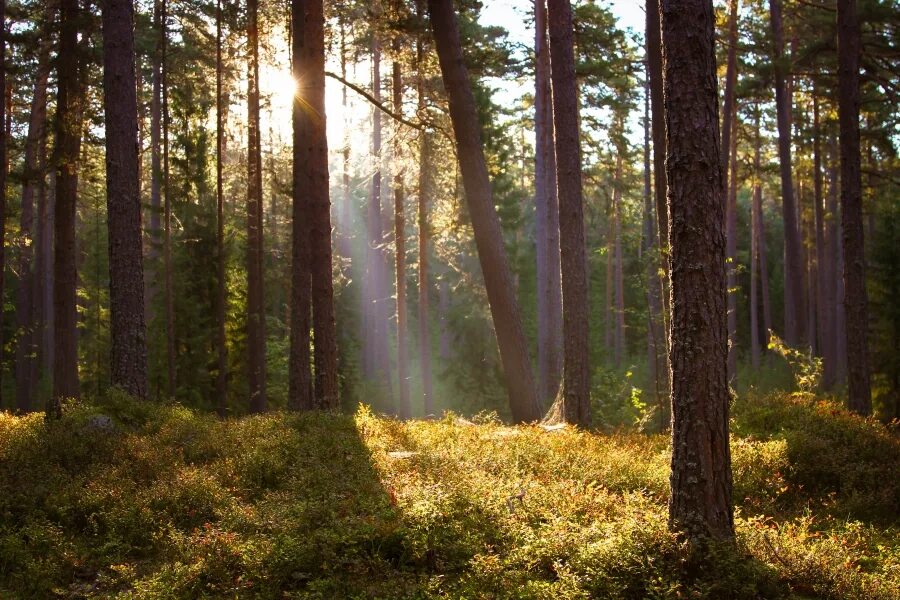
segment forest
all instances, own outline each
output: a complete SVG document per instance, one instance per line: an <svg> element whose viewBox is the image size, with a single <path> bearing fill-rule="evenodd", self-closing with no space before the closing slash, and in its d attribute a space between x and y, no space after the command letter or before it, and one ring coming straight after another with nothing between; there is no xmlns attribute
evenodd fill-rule
<svg viewBox="0 0 900 600"><path fill-rule="evenodd" d="M0 598L343 598L900 599L900 1L877 0L0 0Z"/></svg>

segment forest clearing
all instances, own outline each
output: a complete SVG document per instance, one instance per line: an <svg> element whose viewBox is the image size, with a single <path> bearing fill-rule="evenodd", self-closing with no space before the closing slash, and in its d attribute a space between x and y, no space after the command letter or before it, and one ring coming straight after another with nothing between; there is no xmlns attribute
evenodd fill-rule
<svg viewBox="0 0 900 600"><path fill-rule="evenodd" d="M0 598L417 598L900 599L900 0L0 0Z"/></svg>

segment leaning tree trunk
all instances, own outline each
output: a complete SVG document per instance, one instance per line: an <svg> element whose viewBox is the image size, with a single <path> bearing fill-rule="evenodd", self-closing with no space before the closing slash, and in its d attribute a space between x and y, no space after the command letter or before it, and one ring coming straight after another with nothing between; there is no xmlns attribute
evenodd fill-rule
<svg viewBox="0 0 900 600"><path fill-rule="evenodd" d="M20 222L20 234L24 242L20 250L18 269L20 282L17 295L16 310L18 337L16 349L16 407L23 412L31 412L36 380L36 360L38 349L38 330L36 326L37 306L35 291L39 286L38 270L32 271L35 244L36 238L34 229L34 198L43 177L41 154L47 115L47 89L50 64L49 59L50 45L48 38L41 42L31 105L27 136L25 140Z"/></svg>
<svg viewBox="0 0 900 600"><path fill-rule="evenodd" d="M450 111L467 200L486 289L494 323L513 420L517 422L535 421L540 418L540 407L536 394L527 345L498 217L493 205L492 190L483 150L478 114L461 47L458 24L453 9L452 0L429 0L428 4L444 85L449 97Z"/></svg>
<svg viewBox="0 0 900 600"><path fill-rule="evenodd" d="M778 145L782 198L782 211L785 249L784 256L784 336L787 343L792 346L798 346L804 342L803 325L803 308L801 248L793 186L791 148L791 128L790 119L791 103L785 82L787 71L783 56L784 48L782 10L782 0L769 0L772 31L774 40L773 62L775 66L775 89L778 136Z"/></svg>
<svg viewBox="0 0 900 600"><path fill-rule="evenodd" d="M144 292L140 196L138 175L137 110L134 57L133 15L134 9L132 0L104 0L102 6L103 52L103 71L106 141L106 177L109 250L111 333L111 382L137 398L146 399L148 394L146 328L144 318Z"/></svg>
<svg viewBox="0 0 900 600"><path fill-rule="evenodd" d="M583 200L577 93L576 87L572 12L570 0L548 0L548 14L553 96L553 117L557 171L563 311L563 382L559 397L558 415L567 422L588 427L591 421L590 394L589 306L586 252L584 233Z"/></svg>
<svg viewBox="0 0 900 600"><path fill-rule="evenodd" d="M546 0L536 0L535 5L535 185L535 242L537 275L538 379L539 400L543 403L552 402L558 392L561 376L563 355L562 298L560 264L560 245L559 216L556 171L556 157L554 147L550 52L548 44Z"/></svg>
<svg viewBox="0 0 900 600"><path fill-rule="evenodd" d="M293 410L313 410L312 377L310 366L310 318L311 296L309 232L308 181L308 115L300 94L294 96L292 107L293 147L292 182L292 251L291 274L292 280L290 330L289 385L288 407ZM295 81L302 81L303 54L305 50L305 0L292 0L291 7L292 38L291 57L292 73Z"/></svg>
<svg viewBox="0 0 900 600"><path fill-rule="evenodd" d="M868 318L865 269L864 234L863 230L859 114L859 82L860 26L856 0L838 0L839 116L840 138L841 223L844 267L844 279L848 389L848 400L850 409L865 416L871 413L871 394L867 342Z"/></svg>
<svg viewBox="0 0 900 600"><path fill-rule="evenodd" d="M405 195L403 185L403 175L400 163L401 151L401 138L397 131L395 135L394 160L394 218L396 302L397 320L397 364L399 397L398 402L398 415L405 419L412 418L409 391L409 362L407 338L406 270L405 210L404 212ZM399 38L395 38L393 45L395 56L392 67L392 83L393 109L396 115L402 116L402 78L399 57L401 46Z"/></svg>
<svg viewBox="0 0 900 600"><path fill-rule="evenodd" d="M60 37L57 64L58 87L55 130L56 134L55 164L56 174L56 195L54 225L55 246L54 251L54 373L52 398L47 407L48 418L61 417L61 401L66 398L77 398L79 393L77 340L76 261L76 219L78 184L78 162L80 158L83 101L82 68L78 38L81 13L77 0L60 0Z"/></svg>
<svg viewBox="0 0 900 600"><path fill-rule="evenodd" d="M731 468L728 427L729 397L727 374L726 284L723 187L718 129L718 109L714 35L714 10L711 0L661 0L666 128L666 165L669 188L672 307L672 344L671 355L673 422L669 526L685 533L693 540L709 537L731 540L734 536Z"/></svg>
<svg viewBox="0 0 900 600"><path fill-rule="evenodd" d="M266 375L265 306L263 292L263 273L262 174L260 132L259 79L258 0L247 0L248 78L248 155L247 222L247 297L248 374L250 398L250 411L255 414L267 410Z"/></svg>
<svg viewBox="0 0 900 600"><path fill-rule="evenodd" d="M337 345L333 293L331 224L330 217L331 211L328 174L328 155L326 129L324 15L322 0L308 0L305 5L304 42L300 56L301 60L300 71L304 75L298 92L304 104L309 107L304 119L307 149L307 186L309 214L310 265L314 336L315 392L316 407L325 411L339 408L339 395L337 369Z"/></svg>

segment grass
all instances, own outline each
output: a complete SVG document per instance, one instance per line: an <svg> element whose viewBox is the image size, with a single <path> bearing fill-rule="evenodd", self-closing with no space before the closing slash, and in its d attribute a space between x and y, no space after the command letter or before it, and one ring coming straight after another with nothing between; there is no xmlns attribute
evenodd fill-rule
<svg viewBox="0 0 900 600"><path fill-rule="evenodd" d="M834 404L799 394L744 398L735 405L732 440L738 537L736 546L713 548L702 561L665 528L669 454L667 438L622 430L607 434L503 425L488 417L472 423L451 415L437 421L398 422L361 409L355 415L275 414L224 421L177 406L138 405L118 396L71 407L61 422L46 425L39 414L20 418L0 413L0 598L749 598L900 599L900 441L888 427L849 415ZM93 419L98 413L113 417L112 428Z"/></svg>

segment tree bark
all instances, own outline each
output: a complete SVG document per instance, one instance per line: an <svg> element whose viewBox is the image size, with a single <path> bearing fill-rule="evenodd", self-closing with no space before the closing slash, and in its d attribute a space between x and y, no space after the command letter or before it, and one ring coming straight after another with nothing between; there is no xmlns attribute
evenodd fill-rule
<svg viewBox="0 0 900 600"><path fill-rule="evenodd" d="M57 64L58 86L55 130L56 134L55 162L56 176L56 197L54 225L54 344L55 348L54 363L53 394L47 408L48 418L61 418L61 400L79 397L77 338L77 311L76 296L77 276L76 217L78 185L78 162L80 157L83 110L83 87L81 58L78 38L81 13L77 0L60 0L60 43Z"/></svg>
<svg viewBox="0 0 900 600"><path fill-rule="evenodd" d="M223 150L225 128L223 104L223 61L222 0L217 0L216 9L216 210L217 284L215 309L217 327L216 338L217 360L216 397L217 412L221 418L226 415L227 405L227 352L226 329L226 262L224 236Z"/></svg>
<svg viewBox="0 0 900 600"><path fill-rule="evenodd" d="M405 213L404 209L405 195L403 185L403 175L400 163L401 151L401 137L395 133L394 168L394 214L395 264L397 326L397 361L399 400L399 416L404 419L412 418L409 392L409 363L407 340L406 272ZM402 115L402 81L401 66L398 58L401 48L399 37L394 39L393 46L395 56L392 67L392 81L393 109L396 114Z"/></svg>
<svg viewBox="0 0 900 600"><path fill-rule="evenodd" d="M849 409L862 415L871 415L871 393L868 354L868 312L865 282L865 258L862 213L862 197L859 117L859 82L860 26L856 0L838 0L838 20L839 100L841 190L841 221L844 267L844 308L846 323L848 390Z"/></svg>
<svg viewBox="0 0 900 600"><path fill-rule="evenodd" d="M765 328L761 336L759 320L759 288L768 291L767 280L763 280L762 272L767 274L764 260L765 256L764 251L765 242L762 232L762 192L760 118L760 108L756 106L756 115L754 143L754 185L751 209L751 281L750 302L751 324L751 363L754 370L758 369L760 364L761 347L760 340L767 341L769 324L768 315L765 319ZM763 303L768 311L768 303L764 296Z"/></svg>
<svg viewBox="0 0 900 600"><path fill-rule="evenodd" d="M624 273L624 260L622 248L622 177L623 165L622 148L617 150L616 165L613 186L613 237L612 241L614 272L614 363L616 368L620 368L626 356L625 339Z"/></svg>
<svg viewBox="0 0 900 600"><path fill-rule="evenodd" d="M316 409L333 410L339 408L339 395L337 369L337 347L333 292L332 255L327 138L326 133L324 17L322 0L308 0L305 4L305 27L300 69L303 75L298 93L307 108L303 121L307 147L307 188L309 196L310 264L314 339L315 393Z"/></svg>
<svg viewBox="0 0 900 600"><path fill-rule="evenodd" d="M736 374L737 362L737 279L736 275L737 265L737 225L736 221L737 205L737 141L736 136L737 120L733 115L729 120L734 131L729 141L730 145L729 152L723 156L728 156L730 165L727 189L726 208L726 278L727 300L728 354L728 376L729 382L733 381ZM736 107L732 106L732 112L736 112Z"/></svg>
<svg viewBox="0 0 900 600"><path fill-rule="evenodd" d="M428 5L445 89L449 95L450 111L467 200L486 289L493 317L513 420L517 422L535 421L540 418L540 407L536 394L529 356L499 220L493 205L492 190L484 155L477 110L462 52L458 27L451 0L429 0Z"/></svg>
<svg viewBox="0 0 900 600"><path fill-rule="evenodd" d="M151 58L152 80L151 117L150 132L151 168L149 224L148 230L150 241L148 256L150 260L147 271L146 294L147 317L148 323L153 323L155 316L155 298L157 291L158 260L160 247L162 243L160 234L162 205L161 200L162 176L161 153L162 68L161 59L163 50L162 19L162 0L155 0L153 20L157 33L155 48Z"/></svg>
<svg viewBox="0 0 900 600"><path fill-rule="evenodd" d="M672 350L671 354L673 419L671 489L669 504L669 524L671 529L684 532L691 539L705 538L734 539L731 467L728 430L729 395L727 377L727 345L724 210L721 161L718 130L718 108L714 37L714 11L711 0L661 0L666 128L666 165L669 188L672 307Z"/></svg>
<svg viewBox="0 0 900 600"><path fill-rule="evenodd" d="M258 9L258 0L247 0L248 86L248 159L247 218L247 296L248 375L250 398L250 413L259 413L267 410L266 373L265 307L263 291L263 269L262 174L260 132Z"/></svg>
<svg viewBox="0 0 900 600"><path fill-rule="evenodd" d="M32 270L37 239L34 223L34 199L41 186L43 160L41 156L47 117L47 90L50 65L49 59L50 45L49 36L41 42L32 98L27 136L25 141L20 223L20 234L23 240L18 261L19 284L16 307L18 337L16 351L16 403L19 411L31 412L36 382L39 327L36 318L39 314L36 291L40 286L39 269Z"/></svg>
<svg viewBox="0 0 900 600"><path fill-rule="evenodd" d="M5 286L6 251L6 185L7 171L5 167L7 163L7 134L5 129L0 136L0 185L0 406L3 406L2 391L3 351L4 346L3 333L3 322L5 302L4 298ZM6 86L6 27L5 23L6 11L6 0L0 0L0 42L0 90L5 90ZM0 115L6 115L6 101L5 97L0 100Z"/></svg>
<svg viewBox="0 0 900 600"><path fill-rule="evenodd" d="M172 252L172 209L169 158L169 141L170 119L168 107L168 71L167 0L161 0L160 34L161 60L162 156L163 210L163 254L165 315L167 374L167 396L172 399L175 395L176 377L175 350L175 321Z"/></svg>
<svg viewBox="0 0 900 600"><path fill-rule="evenodd" d="M424 415L432 415L434 411L429 310L429 268L428 249L430 232L428 221L428 204L433 194L431 154L431 139L428 131L423 129L420 133L419 148L418 215L418 304L419 356L422 382ZM424 65L424 40L421 34L416 41L416 57L418 112L421 119L425 117L427 109L423 71ZM417 18L424 19L424 0L416 0Z"/></svg>
<svg viewBox="0 0 900 600"><path fill-rule="evenodd" d="M825 241L825 216L823 190L820 107L816 88L814 84L813 91L813 161L814 199L816 282L815 292L816 298L818 346L823 363L822 380L823 389L828 390L833 384L833 371L835 366L833 325L834 303L833 294L828 285L828 273L831 269Z"/></svg>
<svg viewBox="0 0 900 600"><path fill-rule="evenodd" d="M104 0L102 6L103 52L103 73L106 138L106 172L110 283L111 339L111 383L138 398L146 400L148 391L146 329L144 318L144 291L140 193L138 176L137 109L134 55L133 8L132 0Z"/></svg>
<svg viewBox="0 0 900 600"><path fill-rule="evenodd" d="M783 55L784 49L782 10L782 0L769 0L771 23L774 44L773 55L778 136L778 146L782 195L782 214L784 225L784 314L785 326L784 336L787 344L795 347L804 343L803 316L802 266L800 262L801 248L793 186L791 150L791 125L790 120L791 102L785 82L787 71Z"/></svg>
<svg viewBox="0 0 900 600"><path fill-rule="evenodd" d="M554 146L550 53L548 42L546 0L535 0L535 220L537 272L538 380L538 398L543 403L553 402L558 392L561 376L563 356L562 297L560 262L559 211L556 175L556 156Z"/></svg>
<svg viewBox="0 0 900 600"><path fill-rule="evenodd" d="M289 382L288 407L293 410L313 410L312 375L310 368L310 321L311 299L309 220L308 128L306 108L301 97L298 93L293 100L292 109L293 147L292 184L292 261L291 265L292 281L290 329ZM292 0L291 6L292 40L292 75L296 81L302 81L303 54L305 50L305 14L306 0Z"/></svg>
<svg viewBox="0 0 900 600"><path fill-rule="evenodd" d="M563 381L557 408L559 416L566 422L587 427L591 422L590 389L589 306L584 228L581 162L574 52L572 10L570 0L548 0L548 15L555 142L559 212L561 274L563 309Z"/></svg>

